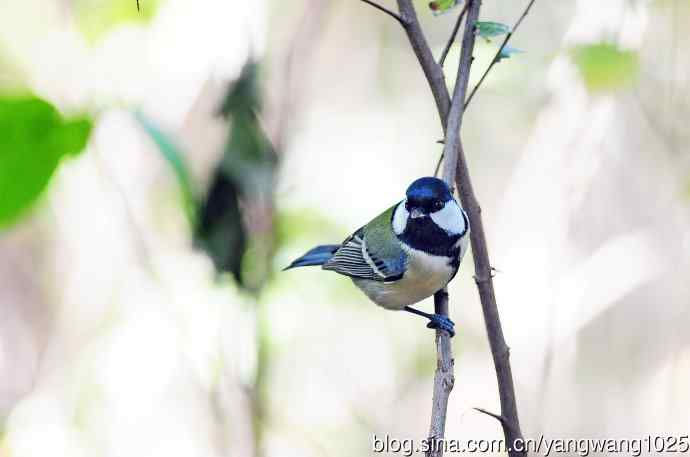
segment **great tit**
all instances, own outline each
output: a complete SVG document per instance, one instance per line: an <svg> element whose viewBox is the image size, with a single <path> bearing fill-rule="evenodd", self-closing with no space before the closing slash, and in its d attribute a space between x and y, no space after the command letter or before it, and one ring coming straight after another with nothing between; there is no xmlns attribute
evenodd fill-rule
<svg viewBox="0 0 690 457"><path fill-rule="evenodd" d="M375 303L390 310L404 310L430 319L427 327L444 329L454 336L454 323L443 315L425 313L409 306L432 295L446 286L456 275L461 261L468 248L470 227L467 215L453 197L449 188L442 180L431 177L423 177L413 182L406 191L406 198L392 206L347 238L342 244L317 246L290 264L286 269L305 266L316 266L351 277L355 285L360 289Z"/></svg>

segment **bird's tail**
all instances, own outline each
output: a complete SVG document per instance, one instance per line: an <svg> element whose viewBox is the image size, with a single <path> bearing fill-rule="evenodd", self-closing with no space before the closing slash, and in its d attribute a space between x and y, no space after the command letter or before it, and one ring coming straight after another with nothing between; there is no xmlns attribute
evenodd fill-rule
<svg viewBox="0 0 690 457"><path fill-rule="evenodd" d="M322 265L329 260L340 247L340 245L321 245L310 250L305 254L291 263L291 264L283 270L286 270L297 267Z"/></svg>

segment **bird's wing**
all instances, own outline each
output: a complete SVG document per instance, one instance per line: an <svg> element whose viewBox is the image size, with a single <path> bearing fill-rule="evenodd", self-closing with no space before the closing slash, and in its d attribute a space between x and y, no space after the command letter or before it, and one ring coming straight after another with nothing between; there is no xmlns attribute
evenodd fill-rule
<svg viewBox="0 0 690 457"><path fill-rule="evenodd" d="M391 282L400 279L404 273L407 257L392 229L391 223L393 212L397 205L395 205L361 228L343 242L341 247L334 254L323 266L324 269L335 271L341 274L356 278L367 279L385 282Z"/></svg>

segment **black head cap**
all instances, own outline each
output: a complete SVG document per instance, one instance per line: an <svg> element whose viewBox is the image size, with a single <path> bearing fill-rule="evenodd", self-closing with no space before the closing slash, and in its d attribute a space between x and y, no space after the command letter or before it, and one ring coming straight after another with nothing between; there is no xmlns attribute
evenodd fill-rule
<svg viewBox="0 0 690 457"><path fill-rule="evenodd" d="M422 203L427 201L431 202L436 201L446 202L452 199L449 187L440 179L433 177L424 177L416 180L407 188L406 195L409 202L416 203Z"/></svg>

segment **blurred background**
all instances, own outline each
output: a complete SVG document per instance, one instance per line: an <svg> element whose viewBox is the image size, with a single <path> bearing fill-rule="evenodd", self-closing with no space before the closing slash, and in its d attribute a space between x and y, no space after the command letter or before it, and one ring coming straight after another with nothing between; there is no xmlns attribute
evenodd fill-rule
<svg viewBox="0 0 690 457"><path fill-rule="evenodd" d="M5 0L0 5L0 456L370 456L373 434L422 439L428 433L435 354L433 335L419 318L376 308L345 278L311 269L279 272L288 262L315 244L337 242L400 198L411 180L432 173L441 151L441 131L431 94L405 36L395 21L358 1L141 0L139 13L134 0ZM690 428L690 285L690 130L690 39L684 30L690 19L688 0L537 1L510 44L521 50L495 67L468 109L462 136L486 224L500 312L511 353L521 421L526 437L583 438L686 434ZM456 381L449 405L447 438L502 438L499 423L471 408L499 409L494 373L469 255L450 289L452 317L459 332L453 340ZM436 56L442 51L460 9L436 16L419 0L417 10ZM483 0L482 19L513 24L528 2ZM478 80L502 39L478 40L471 83ZM453 45L445 65L447 80L454 82L460 48Z"/></svg>

